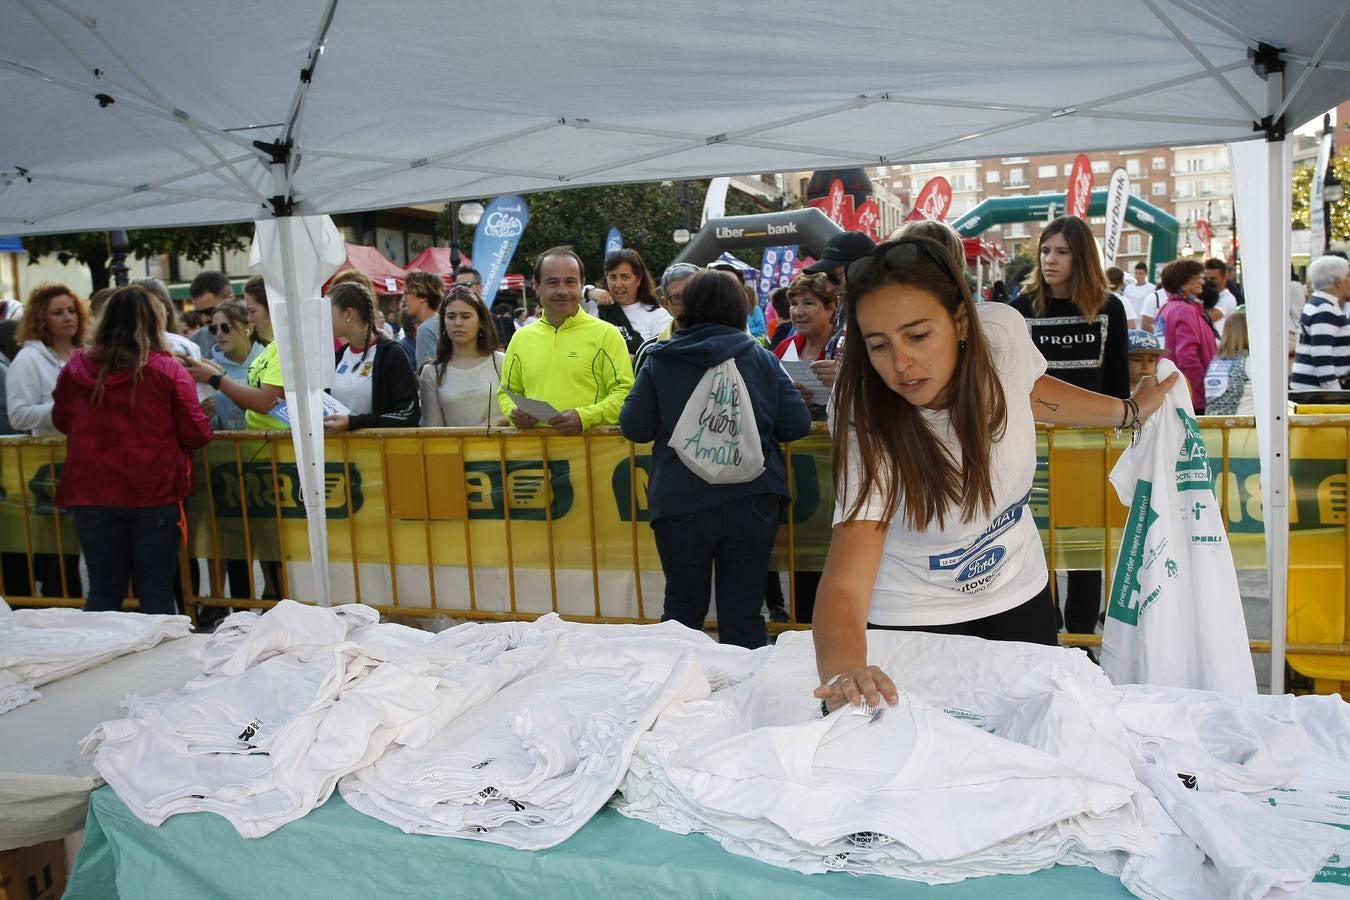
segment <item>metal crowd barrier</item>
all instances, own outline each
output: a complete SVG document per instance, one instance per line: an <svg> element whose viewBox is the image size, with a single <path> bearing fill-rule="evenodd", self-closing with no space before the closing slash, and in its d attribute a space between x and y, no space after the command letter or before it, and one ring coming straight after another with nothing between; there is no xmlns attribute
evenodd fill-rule
<svg viewBox="0 0 1350 900"><path fill-rule="evenodd" d="M334 599L367 602L387 614L479 620L531 619L550 611L587 622L651 622L661 616L663 576L646 516L645 489L651 448L628 443L615 429L599 429L571 439L505 429L407 429L366 431L327 438L325 466L330 565ZM308 544L289 434L226 431L193 457L197 489L186 505L190 539L180 562L185 606L263 608L285 595L305 601L309 587ZM1327 606L1324 626L1311 641L1291 626L1290 655L1350 657L1344 626L1350 606L1350 532L1345 511L1350 462L1350 416L1291 416L1291 617L1313 601ZM1052 569L1100 569L1109 593L1126 507L1116 499L1106 476L1127 444L1109 429L1041 428L1038 435L1040 464L1032 502ZM70 520L52 501L64 454L63 438L0 441L0 538L7 600L13 605L79 606L81 591L71 576L79 549ZM1210 451L1221 510L1239 568L1264 568L1255 431L1251 417L1200 417L1199 423ZM820 572L828 545L832 507L828 437L820 428L784 449L793 499L784 516L773 565L783 573ZM797 577L786 577L784 591L792 621L773 630L803 627ZM234 598L226 588L229 559L245 583ZM1062 635L1065 645L1091 646L1101 642L1097 635ZM1270 652L1269 641L1252 641L1253 652Z"/></svg>

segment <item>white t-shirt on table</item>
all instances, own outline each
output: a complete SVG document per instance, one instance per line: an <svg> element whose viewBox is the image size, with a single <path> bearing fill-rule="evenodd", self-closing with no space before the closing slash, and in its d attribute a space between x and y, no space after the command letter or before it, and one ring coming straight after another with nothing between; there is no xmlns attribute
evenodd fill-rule
<svg viewBox="0 0 1350 900"><path fill-rule="evenodd" d="M1003 437L993 445L990 460L994 498L992 513L978 513L974 521L962 522L960 509L948 509L945 526L917 533L907 526L899 510L889 526L873 591L869 623L892 626L938 625L964 622L1003 612L1024 603L1046 587L1048 575L1043 548L1028 504L1036 465L1036 433L1029 397L1036 380L1046 372L1046 362L1032 342L1024 318L1008 305L979 304L980 321L1007 401L1008 417ZM961 451L946 411L920 410L924 418L960 466ZM856 452L850 448L848 491L837 499L834 524L844 521L860 482ZM885 486L877 485L859 510L858 520L883 521Z"/></svg>
<svg viewBox="0 0 1350 900"><path fill-rule="evenodd" d="M649 309L639 302L622 307L630 324L641 336L643 340L648 340L659 335L672 320L671 314L665 309L659 306L654 309Z"/></svg>
<svg viewBox="0 0 1350 900"><path fill-rule="evenodd" d="M348 345L337 364L334 383L331 390L332 396L346 406L352 414L363 415L373 413L373 378L374 366L379 344L375 342L361 352L356 352Z"/></svg>

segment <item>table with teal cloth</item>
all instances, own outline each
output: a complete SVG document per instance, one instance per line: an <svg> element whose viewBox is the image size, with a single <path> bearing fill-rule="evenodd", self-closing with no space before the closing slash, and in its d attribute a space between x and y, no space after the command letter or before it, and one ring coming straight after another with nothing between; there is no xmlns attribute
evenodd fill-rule
<svg viewBox="0 0 1350 900"><path fill-rule="evenodd" d="M691 898L848 898L854 900L873 898L987 898L1041 900L1047 897L1082 898L1129 897L1118 881L1090 869L1062 866L1029 875L976 878L949 885L934 886L888 878L837 873L809 876L731 854L706 836L673 834L605 808L564 845L532 853L477 841L410 835L349 808L338 795L308 815L262 839L242 840L226 820L208 812L173 816L157 829L140 822L108 787L91 795L84 841L64 900L127 898L283 897L288 898L457 897L550 899L558 897Z"/></svg>

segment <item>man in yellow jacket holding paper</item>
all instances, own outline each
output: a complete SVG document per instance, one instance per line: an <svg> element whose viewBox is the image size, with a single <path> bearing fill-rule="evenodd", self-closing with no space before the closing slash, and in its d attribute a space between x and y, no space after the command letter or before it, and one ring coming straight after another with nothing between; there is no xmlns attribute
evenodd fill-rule
<svg viewBox="0 0 1350 900"><path fill-rule="evenodd" d="M516 332L507 348L499 397L501 410L518 429L547 424L561 435L574 435L597 425L617 425L620 411L635 379L625 343L618 329L581 310L581 293L584 282L584 266L579 256L569 246L550 248L539 257L533 272L533 284L544 308L541 319Z"/></svg>

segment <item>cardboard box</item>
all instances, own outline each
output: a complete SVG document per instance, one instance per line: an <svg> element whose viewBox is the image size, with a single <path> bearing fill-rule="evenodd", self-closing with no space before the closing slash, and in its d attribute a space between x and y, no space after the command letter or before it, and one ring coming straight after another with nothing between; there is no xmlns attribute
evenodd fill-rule
<svg viewBox="0 0 1350 900"><path fill-rule="evenodd" d="M0 852L0 900L59 900L66 888L67 874L62 840L54 840L33 846Z"/></svg>

